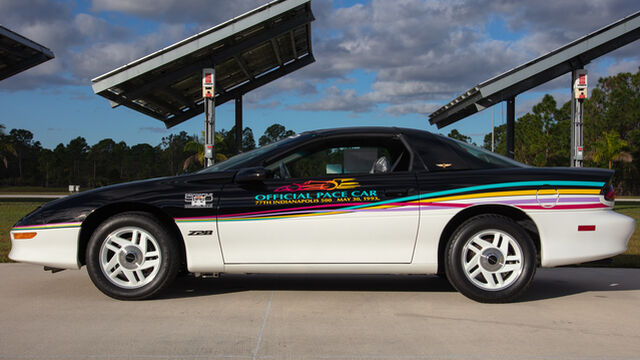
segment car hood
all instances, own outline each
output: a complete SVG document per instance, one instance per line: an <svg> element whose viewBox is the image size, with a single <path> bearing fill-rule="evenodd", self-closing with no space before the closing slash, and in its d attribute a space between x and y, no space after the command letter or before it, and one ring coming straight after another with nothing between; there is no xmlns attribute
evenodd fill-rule
<svg viewBox="0 0 640 360"><path fill-rule="evenodd" d="M108 204L127 203L139 203L157 207L170 201L183 201L185 192L196 192L211 189L207 191L216 191L225 183L232 181L235 171L230 172L222 172L202 174L189 174L136 181L102 187L75 194L46 203L20 220L15 226L35 225L57 223L71 223L82 222L90 214L97 209Z"/></svg>

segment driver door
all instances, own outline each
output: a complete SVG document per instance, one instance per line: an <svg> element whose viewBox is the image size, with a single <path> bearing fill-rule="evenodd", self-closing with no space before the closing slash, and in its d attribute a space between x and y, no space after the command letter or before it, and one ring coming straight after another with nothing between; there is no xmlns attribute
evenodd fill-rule
<svg viewBox="0 0 640 360"><path fill-rule="evenodd" d="M221 195L218 228L225 264L268 263L296 264L310 263L407 263L411 261L417 233L419 217L418 207L403 202L403 198L415 194L417 187L415 174L410 169L411 158L408 149L397 137L376 137L355 139L351 138L320 139L266 163L265 167L270 176L268 180L259 183L226 185Z"/></svg>

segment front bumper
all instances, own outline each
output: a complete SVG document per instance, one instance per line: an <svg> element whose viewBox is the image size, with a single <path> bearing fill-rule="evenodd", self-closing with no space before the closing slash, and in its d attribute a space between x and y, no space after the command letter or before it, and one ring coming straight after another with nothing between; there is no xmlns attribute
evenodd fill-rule
<svg viewBox="0 0 640 360"><path fill-rule="evenodd" d="M80 269L80 264L78 258L78 244L80 229L80 225L61 228L31 227L18 227L11 230L12 247L8 257L15 261L35 264L64 269ZM14 234L22 232L36 232L37 234L33 239L15 239Z"/></svg>
<svg viewBox="0 0 640 360"><path fill-rule="evenodd" d="M626 252L628 242L635 229L635 220L612 210L599 210L562 212L549 211L531 212L529 214L537 225L540 234L541 250L541 266L550 267L575 264L608 258ZM578 231L578 226L596 226L594 231Z"/></svg>

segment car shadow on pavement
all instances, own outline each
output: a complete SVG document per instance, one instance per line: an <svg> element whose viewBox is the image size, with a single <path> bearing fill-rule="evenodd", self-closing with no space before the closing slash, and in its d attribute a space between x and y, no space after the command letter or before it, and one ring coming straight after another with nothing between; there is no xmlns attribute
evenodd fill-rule
<svg viewBox="0 0 640 360"><path fill-rule="evenodd" d="M517 302L525 302L550 299L563 297L585 293L592 293L592 297L603 298L607 298L609 292L640 290L640 270L635 269L576 267L567 267L565 268L545 269L539 270L531 286L528 290Z"/></svg>
<svg viewBox="0 0 640 360"><path fill-rule="evenodd" d="M435 293L439 292L452 293L456 291L446 279L433 275L351 275L289 274L256 274L246 275L224 274L217 278L196 278L192 276L178 278L172 285L163 292L159 299L194 297L259 290L284 291L348 291L371 292L416 292ZM592 292L594 297L607 298L607 292L616 291L640 290L640 270L636 269L588 268L573 267L569 268L539 269L530 288L517 302L527 302L558 298L584 293Z"/></svg>
<svg viewBox="0 0 640 360"><path fill-rule="evenodd" d="M159 298L175 298L205 296L219 294L259 290L286 291L350 291L373 292L455 292L454 288L449 284L447 280L434 275L349 275L291 274L254 274L246 275L224 274L217 278L196 278L192 276L178 278L174 283L161 294Z"/></svg>

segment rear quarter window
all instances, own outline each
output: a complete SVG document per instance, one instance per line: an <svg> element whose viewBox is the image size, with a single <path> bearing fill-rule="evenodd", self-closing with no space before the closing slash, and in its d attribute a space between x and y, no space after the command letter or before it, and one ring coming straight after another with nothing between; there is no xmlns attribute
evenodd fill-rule
<svg viewBox="0 0 640 360"><path fill-rule="evenodd" d="M513 160L478 147L445 137L437 135L428 134L423 136L412 136L412 146L421 158L427 169L432 172L479 169L508 168L517 167L523 167L527 166Z"/></svg>

